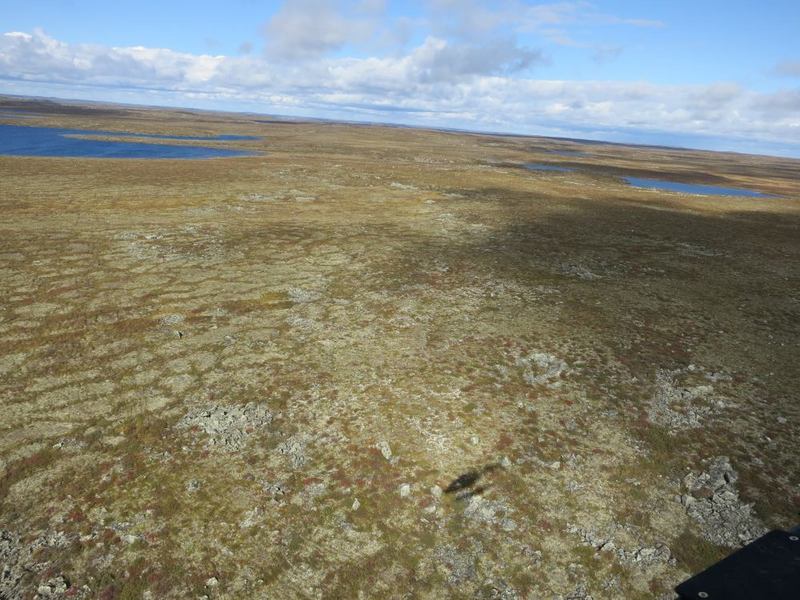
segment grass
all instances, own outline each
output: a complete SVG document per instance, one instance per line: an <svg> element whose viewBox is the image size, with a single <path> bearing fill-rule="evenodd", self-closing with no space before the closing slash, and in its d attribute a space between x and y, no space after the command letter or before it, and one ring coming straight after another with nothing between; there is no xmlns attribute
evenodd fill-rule
<svg viewBox="0 0 800 600"><path fill-rule="evenodd" d="M679 565L690 573L698 573L730 554L730 550L716 546L688 530L681 533L670 545L671 550Z"/></svg>

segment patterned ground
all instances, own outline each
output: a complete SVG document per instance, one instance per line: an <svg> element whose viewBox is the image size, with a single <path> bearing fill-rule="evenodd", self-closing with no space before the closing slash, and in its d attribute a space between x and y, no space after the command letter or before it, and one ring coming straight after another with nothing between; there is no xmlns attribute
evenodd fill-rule
<svg viewBox="0 0 800 600"><path fill-rule="evenodd" d="M262 157L205 161L110 161L1 158L0 295L0 598L38 597L117 598L668 598L674 584L770 527L789 527L799 520L797 357L800 324L800 162L756 157L588 146L579 173L530 172L519 165L555 158L547 151L567 143L335 125L259 124L232 117L130 111L123 117L48 115L36 123L176 133L248 133L266 136L241 146L266 150ZM688 181L749 185L784 196L773 200L706 198L633 190L614 177L625 169L633 174L676 174Z"/></svg>

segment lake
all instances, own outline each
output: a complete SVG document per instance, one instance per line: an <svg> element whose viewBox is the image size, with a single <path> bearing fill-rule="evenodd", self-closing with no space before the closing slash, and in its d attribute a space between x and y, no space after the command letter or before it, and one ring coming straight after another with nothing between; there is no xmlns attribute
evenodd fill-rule
<svg viewBox="0 0 800 600"><path fill-rule="evenodd" d="M706 195L714 195L748 197L754 197L769 198L774 196L751 190L740 188L732 188L713 185L691 184L655 179L632 177L624 177L625 181L632 186L641 188L663 190L689 194Z"/></svg>
<svg viewBox="0 0 800 600"><path fill-rule="evenodd" d="M139 142L135 141L91 140L74 136L106 136L184 141L232 141L258 139L252 136L223 135L215 137L206 137L176 136L88 130L81 130L0 124L0 155L51 157L118 158L139 159L201 159L230 157L253 156L253 152L240 150L189 145L181 145Z"/></svg>

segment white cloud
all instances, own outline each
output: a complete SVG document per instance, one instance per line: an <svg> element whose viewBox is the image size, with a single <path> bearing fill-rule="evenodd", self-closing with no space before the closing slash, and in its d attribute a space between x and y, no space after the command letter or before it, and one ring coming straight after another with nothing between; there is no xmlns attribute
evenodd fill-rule
<svg viewBox="0 0 800 600"><path fill-rule="evenodd" d="M469 44L455 44L434 38L428 38L423 45L413 51L410 57L419 80L425 83L451 82L477 75L490 75L504 73L512 73L523 70L543 60L540 52L519 47L512 39L497 39L481 45Z"/></svg>
<svg viewBox="0 0 800 600"><path fill-rule="evenodd" d="M379 0L363 0L356 4L330 0L287 0L284 4L265 26L267 54L273 58L290 61L315 59L340 49L348 44L365 43L373 36L379 25L378 18L385 9L385 3Z"/></svg>
<svg viewBox="0 0 800 600"><path fill-rule="evenodd" d="M201 84L209 80L226 59L222 56L199 55L177 52L167 49L136 47L114 48L88 44L68 44L54 39L37 29L31 34L15 32L4 34L0 40L0 75L12 78L59 82L77 82L107 85L140 85L144 87Z"/></svg>
<svg viewBox="0 0 800 600"><path fill-rule="evenodd" d="M793 119L794 127L797 127L800 122L800 88L793 90L783 90L773 93L759 96L754 103L754 107L763 113L767 119L769 115L778 114L785 115Z"/></svg>
<svg viewBox="0 0 800 600"><path fill-rule="evenodd" d="M391 113L389 120L427 125L466 127L514 132L601 135L605 131L652 131L800 144L800 91L791 89L765 95L727 82L708 85L660 85L644 82L576 81L544 81L521 76L520 68L538 64L539 54L519 47L512 40L490 39L485 45L453 42L431 37L405 54L385 57L357 58L326 58L300 64L279 62L255 54L231 56L181 53L167 49L70 44L53 39L41 31L30 33L13 32L0 35L0 83L17 91L21 82L37 82L77 89L81 86L104 87L111 94L120 89L137 90L144 99L149 94L174 97L175 102L193 100L246 103L267 112L289 112L368 119Z"/></svg>

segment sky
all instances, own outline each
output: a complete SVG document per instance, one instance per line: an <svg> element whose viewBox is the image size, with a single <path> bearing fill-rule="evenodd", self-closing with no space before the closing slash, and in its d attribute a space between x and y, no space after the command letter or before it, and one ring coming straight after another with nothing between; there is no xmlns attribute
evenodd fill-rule
<svg viewBox="0 0 800 600"><path fill-rule="evenodd" d="M0 0L0 93L253 112L268 114L353 120L739 151L800 157L800 2L796 0L647 0L614 0L538 2L519 0L281 0L159 0Z"/></svg>

